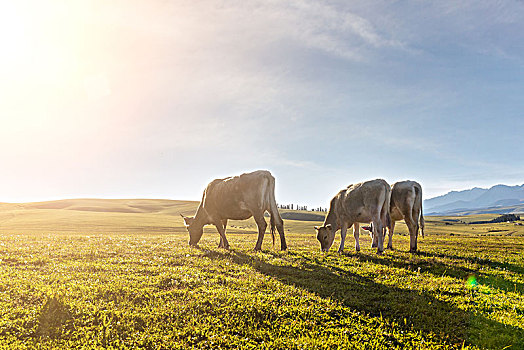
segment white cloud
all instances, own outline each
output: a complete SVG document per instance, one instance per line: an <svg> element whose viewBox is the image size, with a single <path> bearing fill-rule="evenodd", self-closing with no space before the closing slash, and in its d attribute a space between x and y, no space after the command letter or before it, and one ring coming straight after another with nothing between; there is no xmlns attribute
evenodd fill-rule
<svg viewBox="0 0 524 350"><path fill-rule="evenodd" d="M347 59L360 61L365 60L369 50L373 48L391 47L396 48L403 48L404 44L395 39L386 37L374 26L372 22L348 10L341 11L334 7L322 2L306 0L292 2L274 1L257 1L247 2L241 8L243 12L239 17L252 19L252 15L256 16L258 20L263 22L254 21L255 25L265 26L256 28L256 31L272 36L274 40L294 41L299 45L315 49Z"/></svg>
<svg viewBox="0 0 524 350"><path fill-rule="evenodd" d="M483 169L502 178L503 174L474 147L495 154L501 145L487 146L469 137L470 132L488 135L484 121L468 116L485 113L483 107L492 103L491 110L497 111L505 104L504 94L513 95L515 112L519 110L519 74L499 61L496 66L487 61L476 62L477 54L518 61L522 56L522 5L513 3L465 2L313 1L250 0L217 2L212 0L130 1L90 2L88 7L61 12L74 31L61 30L79 62L69 69L78 73L83 99L74 95L70 85L65 85L51 98L32 96L30 106L45 106L52 119L40 118L42 108L21 108L32 112L26 123L12 122L11 130L19 130L45 141L47 150L74 149L79 167L94 168L98 161L115 172L115 176L141 178L144 173L160 174L158 183L182 176L197 182L195 194L201 192L201 183L194 178L200 170L206 177L271 164L291 179L282 188L295 188L296 192L285 192L291 198L311 181L325 182L328 187L370 176L381 176L387 166L392 174L424 174L424 169L412 165L428 159L434 173L424 175L438 184L437 177L474 173ZM499 69L507 69L515 91L499 84ZM487 87L496 95L487 102L476 91ZM363 168L353 165L372 157L379 160ZM32 173L34 165L25 161L27 173ZM51 133L41 132L39 123L50 128ZM50 155L42 154L42 164L49 163ZM94 99L86 101L83 86ZM511 128L509 137L519 132ZM70 141L77 141L75 147L68 146ZM188 184L183 189L190 193Z"/></svg>

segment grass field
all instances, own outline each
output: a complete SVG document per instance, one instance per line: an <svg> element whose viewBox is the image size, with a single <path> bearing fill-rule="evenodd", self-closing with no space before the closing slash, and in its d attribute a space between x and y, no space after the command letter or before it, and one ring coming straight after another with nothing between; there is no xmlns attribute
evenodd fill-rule
<svg viewBox="0 0 524 350"><path fill-rule="evenodd" d="M524 227L509 223L473 225L464 224L479 217L426 217L426 237L419 241L420 254L408 254L409 241L405 224L397 225L399 234L394 236L395 250L378 257L370 247L369 236L361 235L362 252L355 254L353 237L348 235L345 254L320 252L313 228L318 222L285 220L289 251L281 252L271 246L271 237L266 235L262 252L252 252L256 239L254 221L231 222L227 232L232 250L218 249L218 233L207 227L199 248L191 248L179 213L190 214L195 210L196 202L140 200L72 200L45 203L0 204L0 349L31 348L87 348L206 349L229 348L262 349L459 349L463 348L524 349Z"/></svg>

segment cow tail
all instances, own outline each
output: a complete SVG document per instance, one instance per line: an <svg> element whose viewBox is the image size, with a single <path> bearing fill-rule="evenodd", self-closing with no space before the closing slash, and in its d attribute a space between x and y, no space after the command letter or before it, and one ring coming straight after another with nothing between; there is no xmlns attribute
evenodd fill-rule
<svg viewBox="0 0 524 350"><path fill-rule="evenodd" d="M275 242L276 220L280 220L278 221L282 223L282 219L278 210L275 197L275 180L273 176L269 176L269 183L268 194L267 199L268 197L268 203L270 214L270 230L272 238L273 246L274 248Z"/></svg>
<svg viewBox="0 0 524 350"><path fill-rule="evenodd" d="M385 211L385 215L380 218L385 217L386 219L384 223L383 224L383 231L384 237L386 234L386 227L389 229L391 225L390 210L391 192L391 188L386 182L385 189L385 199L382 211Z"/></svg>
<svg viewBox="0 0 524 350"><path fill-rule="evenodd" d="M422 207L421 205L420 218L420 225L422 237L424 237L424 231L425 223L423 215Z"/></svg>
<svg viewBox="0 0 524 350"><path fill-rule="evenodd" d="M270 229L272 240L272 245L274 248L275 244L275 221L274 216L272 213L270 216Z"/></svg>
<svg viewBox="0 0 524 350"><path fill-rule="evenodd" d="M423 214L422 203L423 205L422 196L422 191L421 187L417 186L415 186L416 194L416 199L415 197L416 205L419 206L420 206L420 214L419 218L418 218L421 231L422 237L424 237L424 231L425 223Z"/></svg>

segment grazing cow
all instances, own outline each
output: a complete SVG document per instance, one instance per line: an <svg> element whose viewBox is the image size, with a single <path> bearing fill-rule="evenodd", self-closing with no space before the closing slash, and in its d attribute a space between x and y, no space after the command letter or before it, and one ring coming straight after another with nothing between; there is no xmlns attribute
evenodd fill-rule
<svg viewBox="0 0 524 350"><path fill-rule="evenodd" d="M348 186L347 188L342 190L331 200L329 211L322 226L315 228L317 232L317 238L320 242L322 251L328 251L332 245L334 240L336 231L341 229L341 243L338 251L343 252L347 228L354 226L355 247L357 252L360 251L359 238L359 223L364 223L373 222L373 227L376 232L383 232L383 228L387 221L387 216L389 208L391 188L385 180L377 179ZM378 236L378 254L383 253L383 234Z"/></svg>
<svg viewBox="0 0 524 350"><path fill-rule="evenodd" d="M422 209L422 188L418 182L407 180L394 183L391 190L390 212L390 222L388 226L388 249L393 249L392 242L392 238L396 221L404 220L408 228L410 235L410 252L417 252L417 242L419 227L424 238L424 221ZM377 238L372 233L373 242L373 246L377 246ZM385 239L385 229L383 232Z"/></svg>
<svg viewBox="0 0 524 350"><path fill-rule="evenodd" d="M414 181L407 180L398 182L392 185L390 208L391 225L388 228L389 233L388 242L388 248L393 249L392 244L392 237L394 230L395 222L404 219L410 234L410 252L417 252L417 242L419 227L424 238L424 221L422 207L422 189L420 184Z"/></svg>
<svg viewBox="0 0 524 350"><path fill-rule="evenodd" d="M229 244L225 235L226 227L228 219L237 220L244 220L253 217L258 227L258 238L255 249L260 251L267 225L264 215L267 210L270 215L270 228L274 244L275 225L279 233L281 244L281 251L287 248L284 234L283 221L278 211L274 194L275 180L269 171L260 170L257 171L223 179L216 179L209 183L204 191L202 199L194 217L183 217L190 236L189 245L197 245L203 233L203 227L208 224L213 224L217 229L220 235L220 242L219 247L229 249Z"/></svg>

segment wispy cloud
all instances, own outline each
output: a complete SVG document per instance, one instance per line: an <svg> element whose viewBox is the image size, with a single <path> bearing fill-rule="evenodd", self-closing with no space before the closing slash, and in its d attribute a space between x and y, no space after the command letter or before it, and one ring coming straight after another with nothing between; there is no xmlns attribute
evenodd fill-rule
<svg viewBox="0 0 524 350"><path fill-rule="evenodd" d="M304 0L294 2L272 1L258 1L246 2L244 9L248 17L254 13L265 20L268 26L264 31L268 30L274 38L279 38L284 41L294 40L296 44L315 49L346 59L360 61L365 60L370 49L383 47L403 49L405 44L396 39L385 36L375 27L371 21L348 10L341 11L335 7L318 1Z"/></svg>
<svg viewBox="0 0 524 350"><path fill-rule="evenodd" d="M16 189L17 176L1 177L14 195L22 189L35 194L48 182L67 183L75 190L78 183L70 179L83 178L87 191L96 192L98 188L118 188L120 179L125 178L131 189L155 183L160 194L174 182L184 182L173 189L187 197L201 193L201 185L211 177L232 174L246 169L274 167L283 179L278 184L287 198L316 201L340 187L372 176L417 178L432 188L463 185L469 180L516 179L523 173L514 159L523 152L521 143L524 41L523 2L463 1L428 2L276 0L213 1L208 0L85 2L77 6L56 0L45 21L54 35L36 34L41 39L53 38L59 63L72 63L67 70L57 63L54 70L35 68L21 78L11 74L18 88L0 86L7 98L1 114L5 125L0 134L5 168L32 175L44 167L48 173L32 188L30 178ZM44 84L35 84L33 73L46 72ZM111 175L90 181L87 169L94 173ZM62 164L75 164L65 173Z"/></svg>

